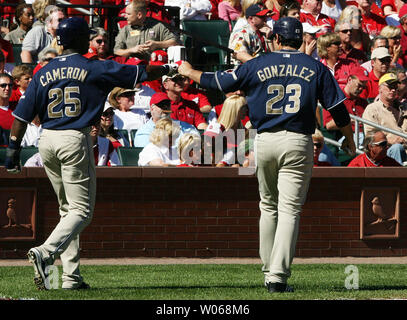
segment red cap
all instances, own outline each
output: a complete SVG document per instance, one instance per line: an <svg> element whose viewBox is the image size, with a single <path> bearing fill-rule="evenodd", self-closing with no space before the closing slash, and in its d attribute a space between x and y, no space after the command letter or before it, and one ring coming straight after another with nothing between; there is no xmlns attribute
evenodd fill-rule
<svg viewBox="0 0 407 320"><path fill-rule="evenodd" d="M407 15L407 4L404 4L401 8L399 12L399 16L400 20L403 16Z"/></svg>
<svg viewBox="0 0 407 320"><path fill-rule="evenodd" d="M151 55L151 56L149 64L152 65L163 65L167 63L168 63L168 53L162 50L155 50Z"/></svg>
<svg viewBox="0 0 407 320"><path fill-rule="evenodd" d="M143 60L136 57L133 57L126 60L125 64L130 65L146 65L148 64L146 60Z"/></svg>
<svg viewBox="0 0 407 320"><path fill-rule="evenodd" d="M83 56L89 59L94 58L92 57L96 57L98 56L97 51L97 49L91 46L90 46L88 50L88 53L84 54Z"/></svg>
<svg viewBox="0 0 407 320"><path fill-rule="evenodd" d="M162 92L158 92L154 94L153 94L150 101L150 106L154 104L158 106L162 109L165 109L170 110L171 108L171 102L169 98L166 93Z"/></svg>
<svg viewBox="0 0 407 320"><path fill-rule="evenodd" d="M352 75L357 76L360 81L368 81L369 79L368 75L368 71L362 67L356 67L350 70L350 75Z"/></svg>

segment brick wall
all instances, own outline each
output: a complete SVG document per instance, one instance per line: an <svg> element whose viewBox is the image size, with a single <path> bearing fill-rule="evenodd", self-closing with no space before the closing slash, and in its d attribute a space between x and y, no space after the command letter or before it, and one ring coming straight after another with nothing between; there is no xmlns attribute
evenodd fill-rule
<svg viewBox="0 0 407 320"><path fill-rule="evenodd" d="M92 222L81 235L81 256L91 258L118 257L258 257L258 222L259 218L257 180L252 176L239 176L236 168L123 168L97 168L98 184L96 206ZM407 171L403 168L315 168L307 200L301 217L300 232L296 257L350 256L407 256L406 201L402 199L406 189ZM24 258L28 248L43 243L58 221L56 197L42 168L25 168L21 176L8 175L1 167L0 176L0 188L26 186L37 187L37 241L0 241L0 258ZM359 240L359 230L361 190L366 187L399 187L401 191L400 240Z"/></svg>

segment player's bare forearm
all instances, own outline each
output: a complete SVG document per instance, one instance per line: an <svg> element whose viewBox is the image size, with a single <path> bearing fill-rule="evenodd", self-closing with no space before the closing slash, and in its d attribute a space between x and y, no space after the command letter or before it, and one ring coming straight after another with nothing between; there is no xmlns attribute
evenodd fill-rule
<svg viewBox="0 0 407 320"><path fill-rule="evenodd" d="M339 128L336 124L334 120L329 121L326 125L326 129L329 130L338 130Z"/></svg>
<svg viewBox="0 0 407 320"><path fill-rule="evenodd" d="M351 123L349 122L346 126L342 127L339 127L339 128L341 132L345 137L345 139L341 147L344 151L345 150L352 155L356 153L356 146L353 137L353 132Z"/></svg>
<svg viewBox="0 0 407 320"><path fill-rule="evenodd" d="M16 118L15 118L12 125L10 133L10 139L17 142L21 142L22 139L26 131L27 125L28 124L24 122Z"/></svg>
<svg viewBox="0 0 407 320"><path fill-rule="evenodd" d="M199 84L200 84L200 82L201 76L203 72L198 70L193 69L190 63L189 63L185 61L179 66L178 71L178 73L191 79L195 82Z"/></svg>

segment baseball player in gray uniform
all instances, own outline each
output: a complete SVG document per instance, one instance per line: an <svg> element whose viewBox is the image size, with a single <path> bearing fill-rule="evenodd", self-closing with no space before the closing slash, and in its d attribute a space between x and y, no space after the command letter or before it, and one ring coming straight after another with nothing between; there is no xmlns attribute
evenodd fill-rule
<svg viewBox="0 0 407 320"><path fill-rule="evenodd" d="M301 209L305 201L312 172L313 162L313 146L312 135L315 129L315 115L318 101L331 113L345 137L342 147L354 153L355 149L349 115L343 101L345 97L329 70L321 63L298 51L302 43L302 25L297 19L290 17L283 17L274 24L274 46L278 50L253 59L232 70L224 72L206 73L193 69L189 63L183 62L177 71L198 83L205 88L218 89L224 92L229 92L240 89L245 92L249 110L249 118L257 133L255 140L255 152L256 174L259 182L260 204L260 256L262 260L266 286L269 292L292 292L293 288L286 283L291 273L290 268L295 252Z"/></svg>
<svg viewBox="0 0 407 320"><path fill-rule="evenodd" d="M89 60L81 55L87 53L90 30L84 18L72 17L60 22L57 31L58 44L64 46L63 54L54 59L36 73L13 114L15 118L11 130L9 146L7 150L6 167L8 171L16 173L21 170L19 157L21 140L28 124L38 115L43 128L39 143L39 151L47 174L57 195L61 219L45 243L28 251L28 259L34 265L35 283L39 289L49 289L47 267L53 264L56 258L61 257L63 270L62 289L86 289L90 286L84 282L79 270L79 234L91 221L96 197L96 181L95 166L90 132L91 126L99 121L107 95L115 87L133 88L137 82L156 79L175 70L177 66L166 65L162 66L138 66L124 65L111 61Z"/></svg>

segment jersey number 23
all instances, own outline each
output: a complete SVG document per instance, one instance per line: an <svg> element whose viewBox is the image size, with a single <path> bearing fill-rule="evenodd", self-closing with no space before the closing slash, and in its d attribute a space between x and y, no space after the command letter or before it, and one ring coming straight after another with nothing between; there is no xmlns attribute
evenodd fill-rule
<svg viewBox="0 0 407 320"><path fill-rule="evenodd" d="M300 108L301 86L298 84L290 84L285 87L279 84L268 85L267 93L274 96L266 102L266 114L275 115L281 115L284 111L287 113L297 113ZM289 103L284 106L279 102L284 99L287 94Z"/></svg>

